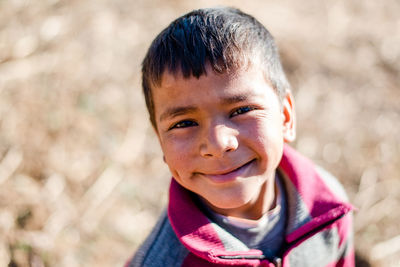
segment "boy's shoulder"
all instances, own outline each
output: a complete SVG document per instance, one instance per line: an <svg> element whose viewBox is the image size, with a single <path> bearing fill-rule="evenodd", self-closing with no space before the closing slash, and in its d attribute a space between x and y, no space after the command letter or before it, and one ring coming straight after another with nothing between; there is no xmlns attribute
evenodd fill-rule
<svg viewBox="0 0 400 267"><path fill-rule="evenodd" d="M288 233L292 233L301 227L312 221L318 221L322 218L327 218L338 213L346 213L354 209L349 202L344 189L337 179L327 171L313 163L312 161L286 144L281 162L278 168L282 177L287 193L289 223L287 227Z"/></svg>
<svg viewBox="0 0 400 267"><path fill-rule="evenodd" d="M289 145L285 145L282 159L278 169L285 174L293 184L296 189L302 191L304 197L308 198L310 194L314 197L319 197L321 192L316 192L319 190L323 190L338 201L346 203L349 201L345 191L338 179L333 175L322 167L316 164L310 159L306 157Z"/></svg>
<svg viewBox="0 0 400 267"><path fill-rule="evenodd" d="M154 266L180 266L189 252L178 239L172 228L168 218L166 210L164 210L160 216L156 224L149 235L136 252L133 258L126 263L125 267Z"/></svg>
<svg viewBox="0 0 400 267"><path fill-rule="evenodd" d="M343 186L336 177L322 167L318 165L315 166L317 172L319 176L323 181L335 194L339 199L345 202L349 201L348 197Z"/></svg>

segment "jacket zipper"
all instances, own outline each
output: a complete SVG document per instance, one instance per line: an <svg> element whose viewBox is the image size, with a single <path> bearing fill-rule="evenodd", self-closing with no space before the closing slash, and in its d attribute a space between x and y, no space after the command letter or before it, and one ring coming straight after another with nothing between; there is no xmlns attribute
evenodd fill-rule
<svg viewBox="0 0 400 267"><path fill-rule="evenodd" d="M273 263L275 267L281 267L282 265L282 259L278 257L275 257L271 262Z"/></svg>
<svg viewBox="0 0 400 267"><path fill-rule="evenodd" d="M233 255L231 256L218 256L219 258L224 259L252 259L263 260L267 259L270 263L273 263L275 267L281 267L282 265L282 259L278 257L274 257L273 259L268 259L266 256L262 255Z"/></svg>

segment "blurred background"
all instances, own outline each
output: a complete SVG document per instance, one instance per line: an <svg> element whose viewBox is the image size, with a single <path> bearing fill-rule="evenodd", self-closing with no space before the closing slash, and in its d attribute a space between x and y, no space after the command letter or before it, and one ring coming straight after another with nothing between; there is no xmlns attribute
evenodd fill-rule
<svg viewBox="0 0 400 267"><path fill-rule="evenodd" d="M216 1L98 0L0 0L0 266L121 266L135 251L152 227L167 201L167 192L170 178L156 139L150 125L141 92L140 63L152 39L176 17L196 8L220 5L236 6L258 18L274 35L279 46L283 62L295 95L298 119L298 140L292 145L338 177L345 187L353 204L359 208L355 216L356 245L359 266L400 266L400 90L400 2L396 0L369 1L347 0Z"/></svg>

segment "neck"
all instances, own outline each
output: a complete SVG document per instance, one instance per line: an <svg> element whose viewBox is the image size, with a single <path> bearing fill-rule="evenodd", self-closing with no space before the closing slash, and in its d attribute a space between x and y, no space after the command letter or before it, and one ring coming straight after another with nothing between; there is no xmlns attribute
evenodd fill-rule
<svg viewBox="0 0 400 267"><path fill-rule="evenodd" d="M260 187L260 191L258 193L258 197L249 201L249 202L242 206L237 208L228 209L224 209L213 206L212 204L205 199L201 198L213 211L222 215L227 216L240 218L252 220L256 220L260 219L263 215L276 206L276 193L275 176L273 176L272 179L267 179L267 181Z"/></svg>

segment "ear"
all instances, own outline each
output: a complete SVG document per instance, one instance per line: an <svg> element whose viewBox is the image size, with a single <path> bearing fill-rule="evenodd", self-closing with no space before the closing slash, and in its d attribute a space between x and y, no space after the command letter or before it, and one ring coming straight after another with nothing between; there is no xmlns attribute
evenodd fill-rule
<svg viewBox="0 0 400 267"><path fill-rule="evenodd" d="M291 92L287 92L285 98L283 99L282 106L283 128L283 138L286 143L288 143L294 141L296 136L296 118L295 113L294 100L293 96Z"/></svg>

